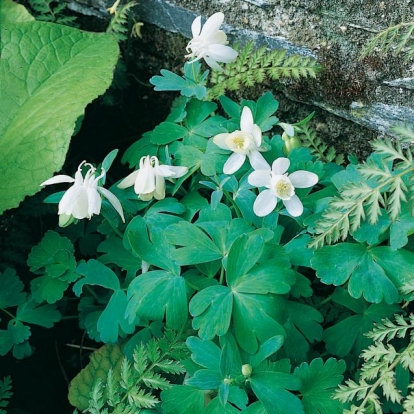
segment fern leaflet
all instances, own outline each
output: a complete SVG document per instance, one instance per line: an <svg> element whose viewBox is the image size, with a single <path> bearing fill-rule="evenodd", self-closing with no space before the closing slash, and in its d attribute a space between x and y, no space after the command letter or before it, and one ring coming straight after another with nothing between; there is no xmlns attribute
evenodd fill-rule
<svg viewBox="0 0 414 414"><path fill-rule="evenodd" d="M406 52L407 59L414 57L414 44L413 40L414 28L414 22L409 22L405 23L400 23L390 27L380 32L371 39L370 40L363 49L361 54L362 58L373 53L376 50L383 54L390 52L395 56L402 52Z"/></svg>
<svg viewBox="0 0 414 414"><path fill-rule="evenodd" d="M251 87L257 84L262 84L266 79L275 80L284 77L298 79L302 77L310 77L314 78L321 68L317 61L314 59L297 55L287 55L285 50L281 50L267 51L265 46L254 50L253 43L249 42L244 48L240 50L238 57L235 61L226 65L223 72L213 71L210 78L211 85L213 85L209 92L209 99L216 99L227 91L225 90L234 91L244 87Z"/></svg>
<svg viewBox="0 0 414 414"><path fill-rule="evenodd" d="M322 219L315 224L315 237L309 246L320 247L325 243L334 243L340 239L345 240L348 235L349 231L356 231L360 226L362 221L366 220L371 224L375 224L381 214L381 207L385 208L392 222L397 219L401 211L402 203L408 203L411 207L411 214L414 214L414 165L412 161L412 155L409 149L404 150L399 143L394 144L390 141L375 140L372 144L375 154L381 155L381 162L377 162L372 158L357 167L357 171L366 182L361 181L344 185L340 192L340 196L333 199L329 204L328 208L323 214Z"/></svg>

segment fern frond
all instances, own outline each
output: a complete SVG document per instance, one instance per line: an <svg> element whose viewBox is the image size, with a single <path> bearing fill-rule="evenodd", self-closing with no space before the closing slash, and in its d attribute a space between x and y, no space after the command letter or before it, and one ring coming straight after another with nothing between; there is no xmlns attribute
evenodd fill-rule
<svg viewBox="0 0 414 414"><path fill-rule="evenodd" d="M128 396L128 400L130 404L134 404L136 408L146 408L150 409L155 407L158 404L159 400L151 394L150 393L146 393L143 389L139 389L138 392Z"/></svg>
<svg viewBox="0 0 414 414"><path fill-rule="evenodd" d="M414 189L412 183L414 179L414 164L412 160L412 155L409 149L403 150L398 143L394 145L389 140L385 141L376 140L372 143L375 153L382 156L380 165L371 160L357 167L358 171L365 180L370 180L370 183L358 182L345 185L340 192L340 196L333 199L329 204L328 208L323 214L322 218L315 225L315 235L313 240L310 244L311 247L320 247L327 243L333 243L340 239L345 240L350 230L355 231L359 228L362 221L367 219L370 224L375 224L381 214L381 208L385 208L391 220L396 220L401 212L402 203L410 203L413 211Z"/></svg>
<svg viewBox="0 0 414 414"><path fill-rule="evenodd" d="M69 26L76 26L75 22L76 18L75 16L71 16L65 15L67 9L67 5L65 2L61 2L54 0L28 0L29 5L33 11L34 16L37 20L55 23L68 25Z"/></svg>
<svg viewBox="0 0 414 414"><path fill-rule="evenodd" d="M392 131L398 136L401 142L412 143L414 142L414 125L404 124L399 124L392 127Z"/></svg>
<svg viewBox="0 0 414 414"><path fill-rule="evenodd" d="M304 57L297 55L286 55L286 51L282 50L278 50L268 51L265 45L253 51L253 43L249 41L239 52L238 58L233 62L225 65L224 72L212 71L210 79L212 86L209 92L209 99L216 99L227 91L225 90L233 91L245 87L251 87L257 84L261 84L267 80L277 80L283 77L298 79L304 77L308 77L315 78L321 67L317 61L308 57Z"/></svg>
<svg viewBox="0 0 414 414"><path fill-rule="evenodd" d="M120 42L128 39L128 33L130 29L129 26L129 18L131 10L137 4L134 0L119 7L114 14L110 21L106 30L107 33L114 35L118 42Z"/></svg>
<svg viewBox="0 0 414 414"><path fill-rule="evenodd" d="M152 409L160 402L154 390L165 390L171 387L170 382L163 373L176 375L184 373L185 369L179 360L188 358L188 349L181 334L166 329L164 337L158 340L152 339L146 344L140 343L134 350L131 363L126 356L122 361L119 374L120 378L116 380L113 369L108 370L106 381L99 380L91 391L89 406L86 412L90 414L137 414L144 409Z"/></svg>
<svg viewBox="0 0 414 414"><path fill-rule="evenodd" d="M343 154L337 154L334 147L328 147L320 138L316 136L316 132L311 128L307 125L301 125L298 129L298 137L301 141L302 145L308 148L314 156L324 162L334 162L340 165L344 162L344 158Z"/></svg>
<svg viewBox="0 0 414 414"><path fill-rule="evenodd" d="M0 380L0 414L6 414L6 411L1 409L7 407L10 401L6 401L11 398L13 394L12 389L12 381L10 376L7 376Z"/></svg>
<svg viewBox="0 0 414 414"><path fill-rule="evenodd" d="M381 323L375 324L374 329L366 335L376 342L361 353L361 357L364 361L359 374L358 382L351 380L346 381L344 385L340 385L334 397L344 403L353 403L350 411L345 410L344 413L356 413L367 414L373 412L382 412L379 395L385 396L386 400L404 407L406 414L411 413L414 406L414 396L413 391L405 397L406 390L399 390L396 385L396 369L399 365L414 373L414 340L410 336L410 343L400 351L396 350L392 344L382 342L405 338L409 330L413 331L414 325L414 314L406 318L400 315L395 315L395 322L385 318ZM413 390L414 386L412 382L407 388Z"/></svg>
<svg viewBox="0 0 414 414"><path fill-rule="evenodd" d="M407 58L414 56L414 44L413 40L414 28L414 22L409 22L405 23L400 23L384 30L375 35L366 45L362 50L361 57L363 58L377 51L382 54L391 53L395 56L404 51L407 55Z"/></svg>

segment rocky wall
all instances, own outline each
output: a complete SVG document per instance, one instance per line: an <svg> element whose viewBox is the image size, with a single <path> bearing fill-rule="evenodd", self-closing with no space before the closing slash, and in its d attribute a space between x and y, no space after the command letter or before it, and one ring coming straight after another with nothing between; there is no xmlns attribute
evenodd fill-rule
<svg viewBox="0 0 414 414"><path fill-rule="evenodd" d="M360 153L367 147L367 141L378 136L393 135L391 127L397 123L405 122L414 124L414 62L405 61L402 55L398 56L374 54L361 60L360 50L371 36L395 23L414 20L414 0L408 0L241 0L140 0L134 9L138 19L146 23L143 30L144 41L152 39L155 33L152 25L177 34L173 43L184 44L182 37L189 38L191 21L198 15L207 16L217 11L225 12L225 30L229 35L231 43L244 43L252 39L257 46L265 45L270 49L285 49L289 52L317 58L324 69L316 80L293 82L275 82L265 86L271 88L281 103L279 117L288 122L295 122L310 112L316 110L313 124L323 139L344 151ZM111 4L102 0L96 1L79 0L70 3L70 7L104 18L109 18L106 10ZM256 89L243 91L248 98L257 93ZM176 59L182 59L185 51L177 48Z"/></svg>

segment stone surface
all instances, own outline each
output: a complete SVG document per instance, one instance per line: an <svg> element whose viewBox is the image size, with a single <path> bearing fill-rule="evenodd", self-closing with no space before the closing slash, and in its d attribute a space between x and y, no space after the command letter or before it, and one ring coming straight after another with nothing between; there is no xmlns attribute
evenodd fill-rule
<svg viewBox="0 0 414 414"><path fill-rule="evenodd" d="M402 56L381 56L377 54L360 59L360 50L367 40L376 33L395 23L414 20L414 0L387 1L371 0L141 0L134 9L138 19L189 39L191 22L198 15L208 16L217 11L225 12L224 30L229 34L230 42L243 44L252 39L257 46L265 45L270 49L285 49L290 53L316 57L324 69L316 81L296 82L279 82L268 85L279 99L280 94L289 99L280 98L288 109L281 112L293 121L300 119L300 114L316 110L314 126L319 126L321 137L328 141L334 137L341 142L336 144L344 146L345 152L359 151L360 143L355 150L355 136L362 143L377 136L392 135L391 127L398 122L414 123L414 99L413 62L406 62ZM111 1L99 1L78 0L69 4L93 10L94 14L108 19L106 8L111 5ZM182 60L185 52L182 48L183 41L177 37L177 41L168 40L170 46L169 57L175 56L177 62ZM254 98L254 94L262 91L258 88L253 91L245 90L245 96ZM153 36L152 29L146 23L147 39ZM157 32L160 37L158 48L162 48L162 36ZM348 131L345 138L341 131ZM174 70L175 63L168 68ZM175 43L181 47L175 50ZM292 110L297 116L291 115Z"/></svg>

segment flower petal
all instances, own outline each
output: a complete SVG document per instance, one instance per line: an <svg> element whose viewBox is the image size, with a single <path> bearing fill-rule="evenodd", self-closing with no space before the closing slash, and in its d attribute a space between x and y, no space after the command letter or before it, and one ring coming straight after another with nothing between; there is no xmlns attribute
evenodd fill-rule
<svg viewBox="0 0 414 414"><path fill-rule="evenodd" d="M248 177L248 181L250 185L257 187L269 187L271 179L271 177L270 168L267 170L257 170L251 173Z"/></svg>
<svg viewBox="0 0 414 414"><path fill-rule="evenodd" d="M219 62L228 63L232 62L237 58L238 54L235 50L228 46L226 46L222 44L214 43L215 44L210 44L207 48L207 56L212 59Z"/></svg>
<svg viewBox="0 0 414 414"><path fill-rule="evenodd" d="M272 167L272 171L274 175L283 175L288 169L290 165L290 161L288 158L280 157L273 162Z"/></svg>
<svg viewBox="0 0 414 414"><path fill-rule="evenodd" d="M270 166L261 154L261 153L256 150L252 150L248 155L250 162L251 166L256 170L268 170L270 174Z"/></svg>
<svg viewBox="0 0 414 414"><path fill-rule="evenodd" d="M264 190L259 194L254 203L253 208L255 214L259 217L263 217L271 213L275 208L277 204L277 197L269 190Z"/></svg>
<svg viewBox="0 0 414 414"><path fill-rule="evenodd" d="M123 211L122 206L120 202L116 196L113 193L106 189L102 187L98 186L97 189L110 203L118 213L120 216L123 222L125 222L124 214Z"/></svg>
<svg viewBox="0 0 414 414"><path fill-rule="evenodd" d="M41 183L40 186L55 184L67 182L69 183L73 183L75 180L75 179L67 175L57 175Z"/></svg>
<svg viewBox="0 0 414 414"><path fill-rule="evenodd" d="M187 167L175 166L164 165L160 165L156 167L155 166L154 171L156 176L169 177L178 178L184 175L188 172L188 168Z"/></svg>
<svg viewBox="0 0 414 414"><path fill-rule="evenodd" d="M246 156L245 154L235 153L233 153L228 159L224 165L223 169L223 173L226 174L232 174L240 169L243 164L245 160Z"/></svg>
<svg viewBox="0 0 414 414"><path fill-rule="evenodd" d="M260 146L262 143L262 132L259 126L255 124L254 123L252 133L254 142L257 147L261 147Z"/></svg>
<svg viewBox="0 0 414 414"><path fill-rule="evenodd" d="M117 186L119 188L124 189L126 188L134 185L138 174L138 169L130 174L120 182Z"/></svg>
<svg viewBox="0 0 414 414"><path fill-rule="evenodd" d="M156 181L155 190L153 195L156 200L161 200L165 198L165 181L164 177L160 175L156 175Z"/></svg>
<svg viewBox="0 0 414 414"><path fill-rule="evenodd" d="M93 188L88 188L86 191L87 198L88 202L88 218L91 218L94 214L99 215L101 208L102 201L101 197L98 192L97 189Z"/></svg>
<svg viewBox="0 0 414 414"><path fill-rule="evenodd" d="M241 131L253 134L253 125L254 125L252 112L251 111L249 107L245 106L242 111L240 122Z"/></svg>
<svg viewBox="0 0 414 414"><path fill-rule="evenodd" d="M210 16L204 24L200 34L202 36L208 36L219 30L220 27L224 20L224 14L221 12L217 12Z"/></svg>
<svg viewBox="0 0 414 414"><path fill-rule="evenodd" d="M208 66L209 66L213 69L217 71L222 72L224 71L222 67L213 59L207 56L204 56L204 59Z"/></svg>
<svg viewBox="0 0 414 414"><path fill-rule="evenodd" d="M138 170L137 177L135 181L134 190L136 194L143 194L152 193L155 189L155 177L154 170L152 166L144 166L143 168Z"/></svg>
<svg viewBox="0 0 414 414"><path fill-rule="evenodd" d="M226 142L227 138L230 134L228 133L222 133L213 137L213 143L222 149L229 150L229 147Z"/></svg>
<svg viewBox="0 0 414 414"><path fill-rule="evenodd" d="M192 23L191 28L193 38L197 37L200 35L201 29L201 16L197 16Z"/></svg>
<svg viewBox="0 0 414 414"><path fill-rule="evenodd" d="M288 212L291 216L296 217L300 216L303 212L303 205L297 195L293 195L289 200L284 200L283 203L285 206Z"/></svg>
<svg viewBox="0 0 414 414"><path fill-rule="evenodd" d="M296 171L291 174L289 174L289 178L291 182L295 188L306 188L310 187L314 185L318 182L318 176L314 173L303 170L298 170L300 171Z"/></svg>
<svg viewBox="0 0 414 414"><path fill-rule="evenodd" d="M67 191L66 191L59 203L59 208L58 213L61 214L73 215L76 219L82 219L88 216L88 200L86 192L84 187L80 186L73 186Z"/></svg>

